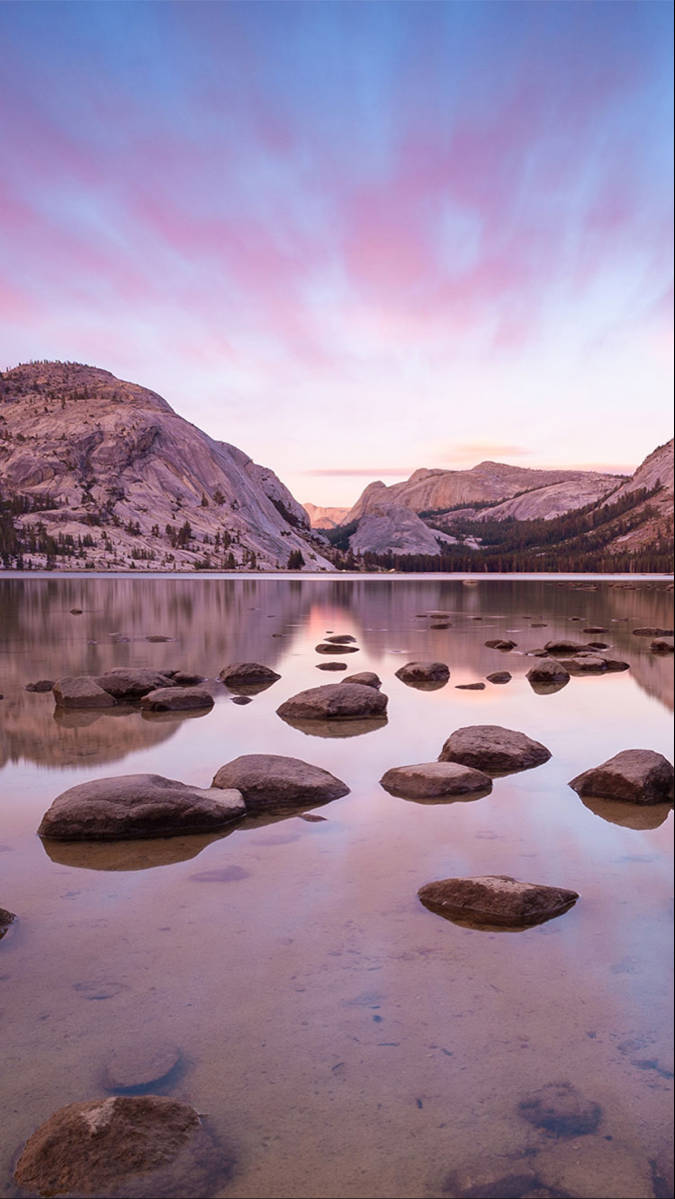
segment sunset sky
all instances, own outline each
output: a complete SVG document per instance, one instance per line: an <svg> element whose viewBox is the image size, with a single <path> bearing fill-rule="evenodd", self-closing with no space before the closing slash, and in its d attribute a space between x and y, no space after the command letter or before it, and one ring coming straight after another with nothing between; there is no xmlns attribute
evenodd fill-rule
<svg viewBox="0 0 675 1199"><path fill-rule="evenodd" d="M372 478L393 482L421 466L458 468L490 457L520 465L599 465L628 470L671 434L672 353L671 6L666 3L461 3L390 2L104 3L5 3L0 6L0 140L0 369L35 357L85 361L161 392L180 414L275 470L300 500L349 505Z"/></svg>

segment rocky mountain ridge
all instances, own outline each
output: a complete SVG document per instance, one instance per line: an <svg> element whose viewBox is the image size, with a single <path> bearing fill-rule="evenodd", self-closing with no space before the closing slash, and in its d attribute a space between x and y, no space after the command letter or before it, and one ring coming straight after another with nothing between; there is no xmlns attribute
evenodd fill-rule
<svg viewBox="0 0 675 1199"><path fill-rule="evenodd" d="M216 441L175 413L160 395L139 385L119 380L108 371L76 363L39 362L18 366L0 375L0 495L9 506L23 549L23 565L87 566L98 569L227 569L299 567L332 570L321 535L311 531L306 512L272 471L259 465L234 445Z"/></svg>

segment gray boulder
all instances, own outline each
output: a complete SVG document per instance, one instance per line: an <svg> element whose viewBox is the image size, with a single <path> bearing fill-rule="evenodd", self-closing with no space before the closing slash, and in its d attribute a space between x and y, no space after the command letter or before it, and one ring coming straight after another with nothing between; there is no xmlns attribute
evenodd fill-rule
<svg viewBox="0 0 675 1199"><path fill-rule="evenodd" d="M581 796L593 796L639 804L660 804L673 799L673 765L661 754L650 750L633 749L620 752L602 764L578 775L568 784Z"/></svg>
<svg viewBox="0 0 675 1199"><path fill-rule="evenodd" d="M570 679L570 674L566 667L555 659L544 658L540 660L527 672L526 676L532 687L555 684L565 685Z"/></svg>
<svg viewBox="0 0 675 1199"><path fill-rule="evenodd" d="M158 775L136 774L94 780L71 787L56 798L42 820L37 832L42 837L63 840L117 840L137 838L164 837L188 833L207 832L222 828L245 815L245 804L240 792L197 788Z"/></svg>
<svg viewBox="0 0 675 1199"><path fill-rule="evenodd" d="M409 685L414 685L432 683L443 685L447 682L450 676L450 671L447 665L441 662L413 661L401 666L395 673L400 680Z"/></svg>
<svg viewBox="0 0 675 1199"><path fill-rule="evenodd" d="M64 677L55 683L53 690L55 701L58 708L71 709L98 709L109 708L115 706L115 700L109 692L100 687L97 681L87 676Z"/></svg>
<svg viewBox="0 0 675 1199"><path fill-rule="evenodd" d="M484 876L473 878L451 878L427 884L418 890L418 897L425 906L446 918L475 927L520 929L539 924L561 914L570 908L579 896L575 891L546 885L521 882L509 876Z"/></svg>
<svg viewBox="0 0 675 1199"><path fill-rule="evenodd" d="M478 770L452 762L430 762L388 769L380 781L381 786L392 794L409 798L437 798L459 796L479 792L489 792L492 788L492 781L489 776Z"/></svg>
<svg viewBox="0 0 675 1199"><path fill-rule="evenodd" d="M336 684L329 684L305 690L285 701L277 710L278 715L284 718L305 720L352 719L384 715L387 707L388 698L373 687L355 683L340 682Z"/></svg>
<svg viewBox="0 0 675 1199"><path fill-rule="evenodd" d="M241 756L225 764L216 772L212 784L212 788L233 788L243 795L248 813L254 815L270 812L294 810L300 807L309 807L328 802L350 793L347 785L324 769L307 763L300 759L277 755L256 754Z"/></svg>
<svg viewBox="0 0 675 1199"><path fill-rule="evenodd" d="M117 700L136 700L153 690L172 685L172 679L165 673L145 668L116 668L96 678L96 684Z"/></svg>
<svg viewBox="0 0 675 1199"><path fill-rule="evenodd" d="M216 1143L198 1113L190 1106L165 1097L153 1096L117 1096L70 1104L57 1110L27 1141L15 1167L14 1178L22 1193L32 1196L93 1196L104 1199L132 1196L136 1199L194 1199L215 1193L228 1180L233 1162Z"/></svg>
<svg viewBox="0 0 675 1199"><path fill-rule="evenodd" d="M453 761L482 770L489 774L514 772L538 766L552 757L550 751L542 744L517 731L491 725L460 727L445 742L438 761Z"/></svg>
<svg viewBox="0 0 675 1199"><path fill-rule="evenodd" d="M207 710L213 707L214 703L213 698L209 692L196 686L184 687L175 686L161 688L151 692L142 697L140 705L141 711L150 712L184 711L198 709Z"/></svg>
<svg viewBox="0 0 675 1199"><path fill-rule="evenodd" d="M269 685L278 680L281 676L270 668L262 664L249 662L229 665L223 668L219 673L218 678L229 687L233 686L262 684Z"/></svg>

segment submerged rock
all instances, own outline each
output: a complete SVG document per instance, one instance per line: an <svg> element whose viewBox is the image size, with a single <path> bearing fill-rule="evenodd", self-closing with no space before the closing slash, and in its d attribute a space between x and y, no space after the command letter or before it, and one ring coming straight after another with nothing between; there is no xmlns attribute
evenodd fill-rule
<svg viewBox="0 0 675 1199"><path fill-rule="evenodd" d="M277 713L283 718L306 720L345 719L384 715L387 707L388 698L373 687L355 683L342 682L335 684L329 684L305 690L287 700L277 709Z"/></svg>
<svg viewBox="0 0 675 1199"><path fill-rule="evenodd" d="M379 689L382 685L382 681L376 673L367 671L363 671L345 677L343 683L354 683Z"/></svg>
<svg viewBox="0 0 675 1199"><path fill-rule="evenodd" d="M546 885L521 882L508 875L470 878L451 878L430 883L418 889L418 897L425 906L449 919L476 927L522 929L542 923L568 910L580 896L575 891Z"/></svg>
<svg viewBox="0 0 675 1199"><path fill-rule="evenodd" d="M264 684L269 685L278 680L281 676L270 668L258 663L239 663L226 666L219 672L218 679L229 686Z"/></svg>
<svg viewBox="0 0 675 1199"><path fill-rule="evenodd" d="M443 662L413 661L402 666L394 673L403 682L412 686L432 683L443 685L447 682L450 676L449 667Z"/></svg>
<svg viewBox="0 0 675 1199"><path fill-rule="evenodd" d="M57 707L68 709L101 709L113 707L116 701L111 694L100 686L93 678L86 676L62 678L55 683L53 691Z"/></svg>
<svg viewBox="0 0 675 1199"><path fill-rule="evenodd" d="M42 1196L127 1197L138 1199L196 1199L211 1194L228 1179L233 1161L220 1149L196 1111L184 1103L158 1096L118 1096L67 1105L57 1110L27 1141L16 1165L14 1179L25 1194Z"/></svg>
<svg viewBox="0 0 675 1199"><path fill-rule="evenodd" d="M158 689L143 696L141 700L141 711L150 712L182 711L196 709L207 710L213 707L214 701L210 693L203 689L196 687L181 687L177 686Z"/></svg>
<svg viewBox="0 0 675 1199"><path fill-rule="evenodd" d="M39 836L63 840L111 840L168 836L217 830L245 815L246 808L240 792L197 788L158 775L136 774L94 780L73 786L56 798L42 820L38 830Z"/></svg>
<svg viewBox="0 0 675 1199"><path fill-rule="evenodd" d="M601 1135L583 1135L572 1139L567 1137L544 1147L536 1157L537 1171L552 1196L568 1195L578 1199L614 1199L618 1196L629 1196L633 1199L652 1199L653 1195L672 1194L672 1187L661 1192L654 1188L650 1163L644 1150L633 1152L614 1138L607 1140Z"/></svg>
<svg viewBox="0 0 675 1199"><path fill-rule="evenodd" d="M300 759L278 755L254 754L241 756L224 765L216 772L212 784L213 788L234 788L243 795L248 813L254 815L271 811L281 811L313 806L339 798L349 793L347 785L324 769L307 763Z"/></svg>
<svg viewBox="0 0 675 1199"><path fill-rule="evenodd" d="M29 692L35 692L40 693L52 691L54 684L53 680L45 679L41 679L25 685L25 690Z"/></svg>
<svg viewBox="0 0 675 1199"><path fill-rule="evenodd" d="M181 1050L173 1043L157 1038L150 1037L142 1042L117 1046L113 1049L103 1070L103 1084L107 1090L118 1092L140 1092L165 1083L170 1075L176 1071L182 1059Z"/></svg>
<svg viewBox="0 0 675 1199"><path fill-rule="evenodd" d="M474 792L489 792L492 788L492 781L489 776L478 770L453 762L441 762L437 761L387 769L380 781L381 786L392 794L413 798L431 798L462 795Z"/></svg>
<svg viewBox="0 0 675 1199"><path fill-rule="evenodd" d="M674 766L661 754L650 750L633 749L620 752L602 764L578 775L568 784L581 796L593 796L639 804L660 804L673 799Z"/></svg>
<svg viewBox="0 0 675 1199"><path fill-rule="evenodd" d="M526 1096L518 1105L519 1114L535 1126L562 1138L574 1137L595 1132L602 1117L602 1108L598 1103L584 1098L569 1081L548 1084Z"/></svg>
<svg viewBox="0 0 675 1199"><path fill-rule="evenodd" d="M512 772L531 768L540 765L551 757L550 751L542 744L517 731L490 725L477 725L459 728L445 742L438 761L453 761L485 771L489 774Z"/></svg>

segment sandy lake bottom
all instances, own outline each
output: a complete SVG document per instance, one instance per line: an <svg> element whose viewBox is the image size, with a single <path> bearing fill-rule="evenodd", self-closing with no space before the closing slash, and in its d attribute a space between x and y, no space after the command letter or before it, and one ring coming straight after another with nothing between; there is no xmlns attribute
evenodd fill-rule
<svg viewBox="0 0 675 1199"><path fill-rule="evenodd" d="M235 1167L213 1192L229 1199L536 1195L641 1198L668 1195L673 1066L671 1037L672 811L580 800L567 782L622 749L646 747L672 757L673 660L653 653L637 626L672 627L672 593L664 583L459 580L93 579L0 579L0 903L20 918L0 944L2 1038L0 1194L13 1196L12 1163L28 1135L61 1105L105 1095L104 1074L112 1048L139 1052L159 1037L179 1048L182 1060L157 1090L193 1104L231 1153ZM351 793L304 816L244 823L225 835L103 845L43 844L35 833L43 812L63 789L92 778L146 771L208 787L217 768L242 753L284 753L324 767L346 782ZM55 716L53 695L25 692L25 683L127 665L190 669L214 678L227 662L265 662L282 678L243 707L222 687L208 715L150 719L135 711ZM496 779L492 794L470 801L418 803L388 795L378 781L389 767L433 760L454 728L497 723L543 741L553 755L542 767ZM576 889L581 899L563 916L527 931L506 934L460 927L421 907L416 890L434 878L498 874ZM346 671L375 670L389 699L387 724L352 736L315 735L289 726L275 714L280 703L301 689L341 679L317 669L316 647L328 630L357 637ZM524 676L533 661L524 652L559 636L594 640L584 627L598 627L630 671L573 679L556 694L536 695ZM593 1131L534 1127L518 1105L551 1082L569 1084L570 1092L600 1112ZM452 670L448 685L430 692L406 687L394 672L412 659L442 660ZM500 669L512 672L512 682L475 691L456 689ZM508 654L483 645L500 636L517 642Z"/></svg>

